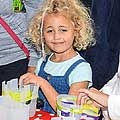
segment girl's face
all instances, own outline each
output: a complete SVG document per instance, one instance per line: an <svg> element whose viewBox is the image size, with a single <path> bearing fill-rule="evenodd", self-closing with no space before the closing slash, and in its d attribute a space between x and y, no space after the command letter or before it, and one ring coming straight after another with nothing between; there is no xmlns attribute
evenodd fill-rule
<svg viewBox="0 0 120 120"><path fill-rule="evenodd" d="M73 45L74 35L74 24L73 26L72 22L69 17L66 17L67 15L66 16L62 14L59 13L55 14L50 14L45 16L44 23L44 30L43 28L45 41L46 44L49 48L50 49L56 53L61 53L70 52L68 51L73 50L72 43Z"/></svg>

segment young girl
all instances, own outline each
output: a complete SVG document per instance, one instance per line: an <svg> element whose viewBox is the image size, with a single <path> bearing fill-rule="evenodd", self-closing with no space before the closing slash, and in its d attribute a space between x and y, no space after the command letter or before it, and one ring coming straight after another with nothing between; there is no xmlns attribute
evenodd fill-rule
<svg viewBox="0 0 120 120"><path fill-rule="evenodd" d="M91 19L86 9L81 2L79 5L79 2L75 0L47 0L46 4L44 5L43 6L33 20L29 30L29 33L33 41L34 42L35 42L37 46L42 46L43 56L44 57L39 60L36 71L37 75L35 75L28 73L20 77L20 83L22 80L24 84L34 83L40 87L39 96L44 102L44 106L42 109L49 112L54 113L56 110L56 97L60 94L68 94L77 96L79 94L78 90L81 88L87 88L87 87L92 84L88 84L92 82L92 73L90 65L74 50L77 49L85 49L89 46L96 42L93 38L93 32ZM45 45L46 51L50 53L51 51L51 54L45 57L44 50L44 43Z"/></svg>

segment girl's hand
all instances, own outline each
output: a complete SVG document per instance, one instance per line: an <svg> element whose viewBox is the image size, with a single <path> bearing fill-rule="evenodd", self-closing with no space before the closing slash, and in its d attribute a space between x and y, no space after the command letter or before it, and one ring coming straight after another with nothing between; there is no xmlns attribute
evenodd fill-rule
<svg viewBox="0 0 120 120"><path fill-rule="evenodd" d="M27 73L23 75L22 75L19 80L19 85L23 84L24 85L30 84L34 84L38 86L40 86L40 82L42 79L42 78L35 75L31 73Z"/></svg>

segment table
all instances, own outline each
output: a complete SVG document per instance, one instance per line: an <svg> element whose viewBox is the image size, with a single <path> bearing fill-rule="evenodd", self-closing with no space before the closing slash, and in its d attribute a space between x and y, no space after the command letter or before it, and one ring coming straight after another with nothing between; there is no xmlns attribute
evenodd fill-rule
<svg viewBox="0 0 120 120"><path fill-rule="evenodd" d="M37 109L35 114L32 118L31 116L29 120L51 120L52 117L57 117L57 115L53 114L50 113L39 109Z"/></svg>

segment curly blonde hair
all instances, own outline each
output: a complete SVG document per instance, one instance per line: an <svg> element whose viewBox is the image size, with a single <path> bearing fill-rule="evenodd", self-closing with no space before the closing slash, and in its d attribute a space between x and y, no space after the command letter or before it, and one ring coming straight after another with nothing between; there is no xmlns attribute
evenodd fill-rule
<svg viewBox="0 0 120 120"><path fill-rule="evenodd" d="M94 33L93 21L92 20L90 17L88 8L85 7L80 1L76 0L47 0L46 3L43 4L42 8L39 9L37 14L33 17L33 19L30 24L28 34L29 34L31 39L37 46L37 47L41 47L41 43L43 38L41 37L40 37L42 33L41 31L43 28L42 21L44 21L44 16L48 14L56 13L61 12L65 12L69 15L71 20L74 24L76 29L77 29L77 33L74 38L73 48L80 50L83 49L83 50L90 46L91 46L95 44Z"/></svg>

